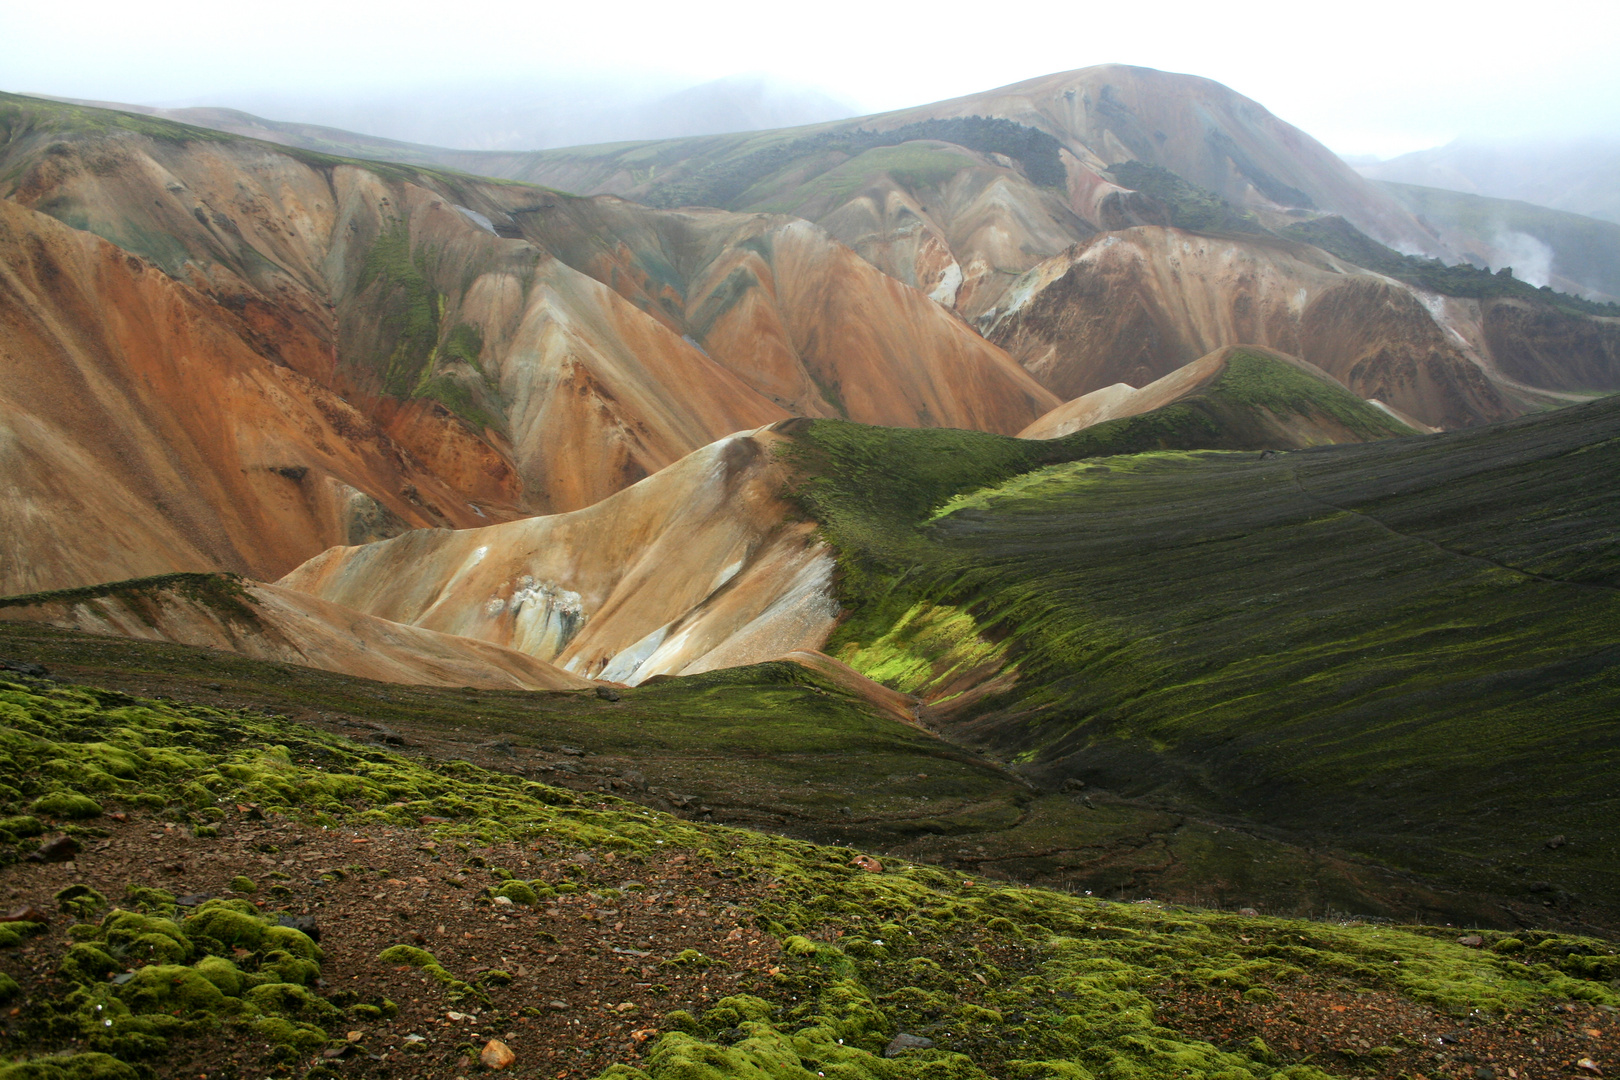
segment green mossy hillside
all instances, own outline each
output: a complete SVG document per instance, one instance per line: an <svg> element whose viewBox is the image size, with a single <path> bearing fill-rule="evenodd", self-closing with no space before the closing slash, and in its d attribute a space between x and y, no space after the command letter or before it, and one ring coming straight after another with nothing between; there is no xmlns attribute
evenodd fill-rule
<svg viewBox="0 0 1620 1080"><path fill-rule="evenodd" d="M954 734L1010 758L1043 784L1074 778L1107 792L1313 837L1433 881L1483 894L1514 919L1547 907L1619 916L1620 862L1606 838L1619 807L1608 779L1620 759L1612 718L1620 709L1620 557L1613 477L1620 475L1620 445L1611 437L1620 403L1606 401L1466 433L1261 455L1172 450L1045 465L1066 448L1026 449L966 433L878 432L823 421L801 429L795 452L810 475L799 496L838 551L847 616L827 648L861 670L945 707ZM955 704L955 694L983 684L998 690ZM1554 835L1581 836L1579 845L1544 845ZM1101 440L1106 424L1077 434Z"/></svg>
<svg viewBox="0 0 1620 1080"><path fill-rule="evenodd" d="M567 792L459 763L428 764L325 736L280 719L38 684L0 683L6 790L18 792L47 760L98 761L107 780L78 767L62 770L58 789L148 808L178 821L203 822L222 802L261 799L267 810L338 828L376 821L404 828L424 811L453 819L431 829L438 838L523 838L562 856L578 848L613 849L625 860L680 847L695 863L765 885L752 916L785 946L767 995L723 998L701 1016L671 1013L642 1070L614 1065L603 1076L803 1079L807 1071L856 1078L1031 1076L1134 1077L1320 1078L1327 1074L1308 1064L1281 1065L1264 1046L1215 1046L1158 1022L1158 997L1179 986L1262 988L1320 981L1399 994L1445 1012L1510 1012L1564 999L1619 1005L1617 957L1604 943L1547 934L1489 935L1485 950L1455 944L1456 931L1313 923L1124 904L989 883L902 862L874 874L851 865L850 851L678 820L606 798L582 806ZM24 1003L11 1045L36 1056L0 1076L91 1075L106 1062L85 1049L138 1064L189 1039L226 1038L237 1028L305 1052L319 1047L344 1014L314 984L323 958L317 945L244 899L211 900L183 915L171 894L140 888L105 913L86 909L57 965L70 991L56 1000ZM886 1059L883 1048L901 1031L933 1040L933 1047ZM401 946L385 959L431 970L438 962L427 951ZM61 901L100 907L105 898L68 890ZM79 1058L47 1056L72 1044Z"/></svg>

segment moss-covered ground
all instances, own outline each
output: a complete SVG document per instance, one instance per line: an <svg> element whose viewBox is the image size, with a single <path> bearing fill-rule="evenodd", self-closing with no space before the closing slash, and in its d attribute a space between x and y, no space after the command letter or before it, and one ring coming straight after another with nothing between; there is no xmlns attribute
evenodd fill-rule
<svg viewBox="0 0 1620 1080"><path fill-rule="evenodd" d="M177 705L29 679L0 683L0 769L8 861L28 854L48 827L91 847L110 832L113 815L157 820L222 845L266 818L360 843L418 836L420 857L520 843L532 857L571 867L580 884L545 877L520 889L497 868L484 867L486 907L590 889L606 905L640 882L598 883L589 865L706 867L715 888L738 881L737 918L776 940L780 958L755 981L706 1007L638 1018L636 1065L612 1065L601 1076L698 1077L1224 1077L1392 1075L1391 1061L1445 1076L1468 1060L1467 1048L1423 1040L1423 1033L1468 1023L1506 1052L1565 1034L1551 1009L1569 1007L1596 1018L1620 1004L1615 953L1606 943L1545 933L1491 934L1459 944L1455 930L1302 922L1105 901L1001 884L898 861L870 873L844 849L686 821L598 795L591 798L459 762L425 762L250 710ZM388 1025L392 1001L361 1002L321 979L332 959L301 930L272 924L299 899L287 889L178 906L174 894L139 886L119 896L73 886L48 899L29 894L29 863L0 869L10 893L51 909L51 933L36 921L6 924L0 957L13 1007L3 1023L7 1078L167 1076L199 1046L275 1045L266 1067L283 1075L450 1076L465 1068L465 1046L405 1038ZM1355 1040L1303 1055L1256 1037L1224 1038L1179 1022L1173 1004L1211 993L1241 992L1256 1002L1400 1001L1417 1017L1400 1045L1364 1048ZM511 977L493 969L472 984L423 947L379 949L396 977L476 1014ZM660 959L667 973L716 971L715 954L688 947ZM369 1047L398 1047L382 1054L349 1054L343 1029L357 1022ZM49 809L70 798L94 805L84 816L52 818ZM517 1075L558 1075L558 1066L523 1059ZM497 1013L517 1017L529 1003L503 1000Z"/></svg>
<svg viewBox="0 0 1620 1080"><path fill-rule="evenodd" d="M1509 924L1551 917L1615 926L1620 876L1614 772L1620 753L1620 563L1615 402L1602 402L1475 432L1274 454L1161 452L1039 465L1039 455L1066 451L962 433L891 432L821 421L801 429L796 454L810 476L798 494L840 551L844 600L851 613L827 648L864 671L936 702L953 737L992 750L1049 791L1069 779L1092 791L1277 837L1304 838L1403 872L1414 886L1461 888L1478 901L1467 917ZM1228 869L1239 875L1257 853L1240 845Z"/></svg>

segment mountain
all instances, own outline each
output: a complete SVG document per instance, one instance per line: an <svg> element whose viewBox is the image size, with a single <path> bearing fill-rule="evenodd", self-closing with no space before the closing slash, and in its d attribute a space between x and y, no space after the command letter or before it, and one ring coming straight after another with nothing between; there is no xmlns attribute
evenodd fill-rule
<svg viewBox="0 0 1620 1080"><path fill-rule="evenodd" d="M417 530L385 543L330 549L287 575L277 586L388 620L489 642L552 662L567 672L633 685L651 676L698 672L771 660L793 651L819 649L839 614L831 592L835 563L815 532L781 497L789 476L778 458L783 438L767 428L718 441L637 484L585 509L471 530Z"/></svg>
<svg viewBox="0 0 1620 1080"><path fill-rule="evenodd" d="M1164 223L1163 210L1111 175L1111 167L1132 162L1165 168L1239 205L1269 212L1322 210L1343 215L1368 234L1402 249L1446 254L1450 248L1385 192L1364 180L1316 141L1252 101L1211 80L1136 67L1107 65L1046 76L979 94L909 109L805 127L521 153L478 153L387 145L320 132L309 145L326 151L450 168L586 194L612 194L663 207L702 206L797 215L816 222L886 271L974 317L995 304L1010 281L1039 261L1098 231L1131 224Z"/></svg>
<svg viewBox="0 0 1620 1080"><path fill-rule="evenodd" d="M481 642L372 618L300 593L225 575L177 574L87 588L0 598L0 621L46 625L144 641L160 641L225 651L262 660L301 665L361 678L419 685L535 690L578 690L592 684L532 657Z"/></svg>
<svg viewBox="0 0 1620 1080"><path fill-rule="evenodd" d="M1472 349L1409 288L1333 257L1318 248L1262 235L1203 235L1159 227L1139 227L1107 233L1036 266L1009 290L1004 306L983 319L983 331L1061 398L1073 398L1121 382L1141 387L1219 348L1245 342L1298 356L1340 380L1359 398L1374 398L1432 427L1461 427L1505 418L1521 412L1487 376L1488 354Z"/></svg>
<svg viewBox="0 0 1620 1080"><path fill-rule="evenodd" d="M480 519L463 495L414 459L372 419L285 360L301 344L295 334L274 334L281 312L232 308L168 275L148 260L11 201L0 200L0 426L4 432L6 484L0 498L0 593L29 592L179 570L224 569L272 579L327 545L368 540L412 527L467 526Z"/></svg>
<svg viewBox="0 0 1620 1080"><path fill-rule="evenodd" d="M148 118L7 97L0 104L0 170L16 283L7 302L9 394L18 443L13 517L46 524L9 530L8 587L25 592L177 570L225 569L271 579L331 544L427 525L461 526L589 505L726 435L800 413L905 425L946 423L1015 433L1058 400L945 309L881 273L804 221L717 212L677 213L410 168L343 161ZM59 384L67 369L45 359L66 349L107 388L97 398ZM89 498L108 529L61 544L90 511ZM41 494L77 469L115 482L74 482L59 498ZM196 410L199 393L228 407ZM39 261L60 246L80 253Z"/></svg>
<svg viewBox="0 0 1620 1080"><path fill-rule="evenodd" d="M1443 146L1355 167L1362 175L1375 180L1442 189L1498 199L1511 200L1620 223L1620 142L1612 138L1548 138L1511 140L1470 137Z"/></svg>
<svg viewBox="0 0 1620 1080"><path fill-rule="evenodd" d="M813 481L788 463L806 420L798 419L721 440L596 505L577 511L467 530L417 530L386 541L326 550L276 583L376 617L514 648L580 675L634 685L650 678L745 665L822 647L840 620L838 566L813 525L786 493ZM1020 445L1028 467L1127 449L1174 447L1285 449L1333 439L1350 441L1408 435L1411 430L1300 361L1254 350L1225 350L1192 367L1207 383L1167 395L1142 417L1064 439Z"/></svg>
<svg viewBox="0 0 1620 1080"><path fill-rule="evenodd" d="M1245 344L1275 347L1327 369L1363 397L1375 397L1429 427L1482 423L1617 386L1611 309L1535 287L1543 279L1576 290L1574 279L1524 262L1517 278L1400 254L1415 250L1500 261L1512 245L1488 244L1458 215L1417 216L1391 191L1363 180L1325 149L1249 100L1204 79L1111 65L1053 76L935 105L816 127L505 155L352 144L352 152L423 161L685 209L660 214L630 202L549 195L514 202L513 188L486 185L475 198L461 178L453 195L504 237L523 238L617 292L705 352L786 413L886 423L936 423L1013 432L1056 403L1121 380L1138 386L1215 349ZM658 439L625 433L623 451L601 462L589 482L566 491L537 491L563 470L511 431L526 510L579 507L699 446L672 416L645 422ZM983 346L942 326L918 333L913 324L934 321L902 290L887 317L855 320L864 328L857 348L842 331L870 291L888 288L869 266L969 319L1035 376L1021 382L995 355L931 368L907 343L969 356ZM453 365L412 392L471 401L480 417L501 415L468 372ZM1166 226L1201 235L1199 250L1229 251L1246 270L1205 260L1183 280L1169 236L1146 240ZM1308 321L1328 327L1305 355L1305 313L1283 313L1285 294L1316 298L1360 270L1373 271L1313 310ZM1034 309L1078 356L1060 360L1023 310L1033 281L1045 293ZM744 395L716 392L731 404L734 429L780 417ZM814 237L818 281L776 264L774 251L797 252ZM928 391L946 379L979 383L978 365L997 368L1002 392ZM1256 285L1255 273L1275 282L1268 312L1250 311ZM1280 257L1276 237L1324 248L1332 258L1295 247ZM864 403L844 400L853 386L873 387ZM563 427L589 431L592 420L572 414ZM817 312L837 329L805 325L808 312ZM804 231L778 214L814 221L821 229ZM1594 258L1565 257L1567 264L1590 272ZM1129 268L1123 251L1151 247ZM1123 236L1128 248L1104 255Z"/></svg>

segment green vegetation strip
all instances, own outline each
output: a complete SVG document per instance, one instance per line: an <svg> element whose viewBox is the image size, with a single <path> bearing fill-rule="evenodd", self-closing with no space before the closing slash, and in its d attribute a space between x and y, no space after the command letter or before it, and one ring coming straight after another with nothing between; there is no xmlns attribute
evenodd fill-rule
<svg viewBox="0 0 1620 1080"><path fill-rule="evenodd" d="M1122 794L1309 833L1435 879L1536 905L1584 900L1609 912L1620 889L1620 859L1605 838L1618 807L1610 778L1620 759L1612 718L1620 709L1620 523L1612 478L1620 473L1620 443L1611 438L1620 403L1602 402L1476 432L1270 455L1167 452L1044 465L1050 449L967 433L883 432L825 421L805 427L794 452L810 473L799 496L839 551L843 600L851 612L827 647L860 669L911 692L945 695L966 676L1015 682L955 715L959 733L1044 769ZM1579 841L1546 847L1560 833Z"/></svg>
<svg viewBox="0 0 1620 1080"><path fill-rule="evenodd" d="M451 819L434 830L439 838L546 840L552 849L613 849L624 859L679 846L704 863L768 882L770 898L755 909L758 924L781 938L786 955L769 1000L745 995L722 1000L700 1017L671 1013L643 1071L615 1065L604 1076L693 1077L983 1077L989 1075L1121 1078L1185 1075L1188 1069L1231 1079L1322 1076L1310 1065L1281 1066L1263 1043L1217 1047L1156 1024L1152 993L1176 985L1255 988L1309 978L1396 992L1445 1010L1515 1010L1558 998L1620 1004L1604 981L1620 974L1613 953L1600 944L1547 935L1491 936L1492 950L1471 950L1444 940L1456 932L1290 922L1127 905L982 883L930 868L900 865L878 875L851 866L849 851L680 821L609 799L582 806L571 793L457 762L423 764L257 715L135 700L110 692L0 682L0 755L6 857L29 851L44 813L72 804L65 831L93 837L101 809L143 808L206 833L233 801L328 826L379 824L411 828L423 813ZM57 972L72 989L56 1000L24 1002L13 1045L79 1050L0 1069L0 1077L125 1077L181 1039L224 1037L239 1029L304 1050L323 1045L344 1012L314 987L323 957L315 943L239 898L208 901L183 920L166 892L137 888L116 902L77 886L57 896L79 920ZM889 1060L883 1050L902 1031L935 1044ZM411 948L388 958L434 971L433 955ZM40 927L13 923L0 946L15 945ZM375 1019L392 1006L381 1002L348 1007ZM453 990L477 993L445 971L440 980ZM133 977L108 982L107 974L130 968ZM527 900L523 882L503 887Z"/></svg>

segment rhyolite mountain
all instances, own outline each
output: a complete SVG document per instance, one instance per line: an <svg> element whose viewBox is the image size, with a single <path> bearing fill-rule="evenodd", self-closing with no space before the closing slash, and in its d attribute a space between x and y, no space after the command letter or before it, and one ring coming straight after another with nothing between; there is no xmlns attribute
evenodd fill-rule
<svg viewBox="0 0 1620 1080"><path fill-rule="evenodd" d="M1407 300L1359 286L1328 304L1341 321L1366 321L1380 328L1337 363L1359 383L1404 394L1423 424L1447 427L1484 422L1556 402L1535 388L1594 392L1615 387L1615 326L1587 316L1620 314L1620 309L1589 308L1487 272L1442 273L1440 264L1397 254L1396 249L1504 266L1503 249L1456 215L1425 215L1383 185L1368 182L1304 133L1209 79L1107 64L930 105L812 127L513 154L471 154L422 148L380 147L363 137L317 143L358 155L436 164L585 193L610 193L659 207L699 206L794 215L814 221L874 265L972 320L997 344L1008 345L990 329L1010 304L1027 300L1027 274L1047 275L1050 262L1127 227L1176 229L1147 244L1168 249L1185 230L1215 237L1234 263L1268 261L1274 235L1325 247L1347 265L1397 279ZM1066 287L1046 301L1104 351L1148 355L1134 378L1149 380L1214 348L1242 344L1289 345L1241 335L1255 324L1240 313L1256 300L1245 281L1228 274L1209 300L1240 315L1203 320L1218 332L1193 342L1153 337L1159 303L1132 294L1157 291L1152 282L1095 284L1081 295ZM1563 263L1582 272L1551 277L1557 290L1590 292L1592 257L1580 232L1543 230ZM1107 384L1046 376L1037 360L1032 372L1050 390L1067 398ZM1179 291L1180 269L1173 263L1142 270ZM1481 387L1459 359L1483 371L1495 387ZM1213 283L1222 275L1205 265L1193 273Z"/></svg>
<svg viewBox="0 0 1620 1080"><path fill-rule="evenodd" d="M144 116L0 97L0 408L7 481L0 494L2 633L31 650L188 673L225 665L255 689L320 668L311 716L331 714L327 693L392 700L343 676L560 695L554 703L695 699L723 726L631 748L707 811L1011 876L1134 895L1146 889L1387 916L1614 926L1615 864L1601 844L1611 804L1614 633L1611 498L1614 408L1620 311L1481 269L1400 254L1445 239L1293 129L1215 83L1106 67L842 126L532 156L554 188L416 163L352 160ZM826 779L826 749L854 730L918 795L872 777ZM805 811L782 793L802 780L864 795Z"/></svg>

